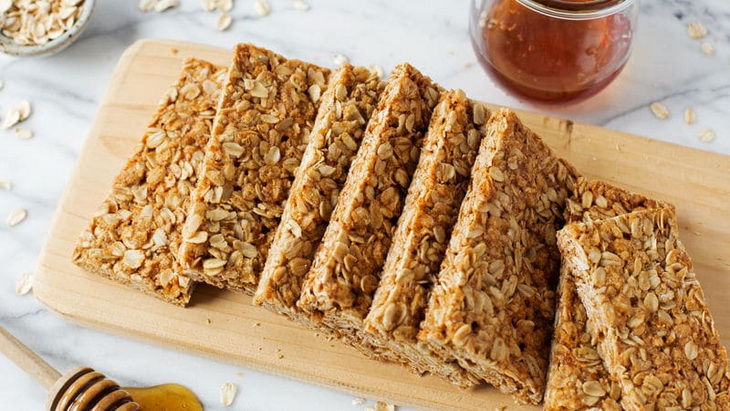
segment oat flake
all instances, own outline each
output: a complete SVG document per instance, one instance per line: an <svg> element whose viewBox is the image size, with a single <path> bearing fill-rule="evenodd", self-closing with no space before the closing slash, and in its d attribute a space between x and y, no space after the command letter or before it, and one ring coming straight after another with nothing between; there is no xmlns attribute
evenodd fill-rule
<svg viewBox="0 0 730 411"><path fill-rule="evenodd" d="M16 282L16 294L20 295L24 295L31 291L33 283L33 277L31 273L26 272L19 277Z"/></svg>
<svg viewBox="0 0 730 411"><path fill-rule="evenodd" d="M220 391L220 402L225 406L230 406L233 402L237 393L237 386L230 382L226 382L221 386Z"/></svg>
<svg viewBox="0 0 730 411"><path fill-rule="evenodd" d="M27 216L27 210L23 208L19 208L9 214L6 219L7 226L15 226L21 223Z"/></svg>

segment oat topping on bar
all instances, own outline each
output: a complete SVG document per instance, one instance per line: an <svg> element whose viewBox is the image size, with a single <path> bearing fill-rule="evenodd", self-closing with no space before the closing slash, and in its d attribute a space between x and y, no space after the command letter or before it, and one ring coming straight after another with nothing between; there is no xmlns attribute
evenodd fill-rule
<svg viewBox="0 0 730 411"><path fill-rule="evenodd" d="M189 214L182 232L184 241L180 251L180 261L193 278L216 286L254 293L286 199L314 123L318 103L327 81L329 70L301 61L286 59L270 51L246 44L237 46L223 91L211 138L208 144L201 177L194 192Z"/></svg>
<svg viewBox="0 0 730 411"><path fill-rule="evenodd" d="M418 166L415 172L382 274L380 284L365 322L367 331L373 340L403 354L408 365L419 373L430 372L444 377L463 387L474 385L479 379L470 375L453 361L442 360L426 346L417 341L417 334L427 306L431 288L435 281L463 198L467 189L472 166L480 145L488 111L482 104L470 102L461 90L445 92L432 117Z"/></svg>
<svg viewBox="0 0 730 411"><path fill-rule="evenodd" d="M193 283L184 274L175 257L181 243L180 233L204 156L203 149L208 141L226 69L201 60L191 59L186 61L179 80L162 100L138 147L114 181L111 193L80 239L73 255L74 262L82 268L154 295L174 304L184 305L189 301Z"/></svg>
<svg viewBox="0 0 730 411"><path fill-rule="evenodd" d="M363 67L356 67L346 64L333 73L327 91L321 96L319 112L299 169L295 179L267 259L255 297L255 302L275 311L303 320L298 314L296 307L304 277L309 270L315 251L321 240L346 180L352 161L357 153L368 122L377 104L385 85L376 74Z"/></svg>
<svg viewBox="0 0 730 411"><path fill-rule="evenodd" d="M511 110L501 109L492 114L487 124L487 131L472 171L472 179L449 244L437 283L433 290L419 339L443 356L455 357L464 368L507 393L512 393L519 402L537 404L542 400L546 379L549 341L554 315L554 302L560 259L554 234L563 224L564 203L574 184L576 173L572 166L555 156L539 137L524 126Z"/></svg>
<svg viewBox="0 0 730 411"><path fill-rule="evenodd" d="M673 208L665 208L634 212L605 220L569 224L558 233L558 242L567 267L575 279L579 295L593 324L592 337L603 337L599 343L606 367L610 374L622 386L622 407L629 409L645 409L649 407L661 409L730 409L730 402L727 353L720 340L690 258L678 238L678 229Z"/></svg>

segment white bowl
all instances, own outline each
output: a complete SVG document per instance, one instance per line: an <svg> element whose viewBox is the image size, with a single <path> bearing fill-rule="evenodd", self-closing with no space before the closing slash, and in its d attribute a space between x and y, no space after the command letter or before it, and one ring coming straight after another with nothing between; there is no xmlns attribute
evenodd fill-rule
<svg viewBox="0 0 730 411"><path fill-rule="evenodd" d="M13 56L30 57L49 55L59 52L67 47L78 38L87 26L96 4L96 0L84 0L82 7L81 13L74 25L58 37L42 45L19 45L9 38L0 33L0 52Z"/></svg>

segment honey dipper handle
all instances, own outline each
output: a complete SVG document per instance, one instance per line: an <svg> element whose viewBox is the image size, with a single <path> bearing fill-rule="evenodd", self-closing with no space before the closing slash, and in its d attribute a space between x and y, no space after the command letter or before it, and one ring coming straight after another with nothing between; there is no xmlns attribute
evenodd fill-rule
<svg viewBox="0 0 730 411"><path fill-rule="evenodd" d="M22 369L44 386L48 391L60 377L60 373L30 349L22 343L4 328L0 325L0 351Z"/></svg>

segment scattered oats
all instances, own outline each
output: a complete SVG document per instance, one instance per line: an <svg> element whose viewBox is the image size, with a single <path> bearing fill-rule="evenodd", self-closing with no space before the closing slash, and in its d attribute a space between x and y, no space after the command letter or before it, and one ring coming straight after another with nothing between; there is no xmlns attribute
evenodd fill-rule
<svg viewBox="0 0 730 411"><path fill-rule="evenodd" d="M215 3L215 8L222 12L228 12L232 10L233 6L233 1L231 0L217 0Z"/></svg>
<svg viewBox="0 0 730 411"><path fill-rule="evenodd" d="M230 406L233 402L237 393L237 386L230 382L226 382L221 386L220 391L220 402L225 406Z"/></svg>
<svg viewBox="0 0 730 411"><path fill-rule="evenodd" d="M179 52L180 51L176 48L171 48L170 51L173 55L177 55Z"/></svg>
<svg viewBox="0 0 730 411"><path fill-rule="evenodd" d="M230 14L226 13L222 13L218 18L216 23L216 27L219 31L223 31L227 30L230 26L232 22L232 18Z"/></svg>
<svg viewBox="0 0 730 411"><path fill-rule="evenodd" d="M705 37L708 33L707 28L701 23L697 22L693 22L688 25L688 32L691 38L696 39L700 39Z"/></svg>
<svg viewBox="0 0 730 411"><path fill-rule="evenodd" d="M395 411L395 406L392 404L387 403L378 401L375 405L375 411Z"/></svg>
<svg viewBox="0 0 730 411"><path fill-rule="evenodd" d="M18 104L17 109L19 113L19 121L23 121L25 120L30 116L31 112L31 107L30 103L26 100L24 100L19 103Z"/></svg>
<svg viewBox="0 0 730 411"><path fill-rule="evenodd" d="M655 102L650 105L650 109L654 115L656 117L660 119L666 119L668 118L670 114L668 110L663 104L658 102Z"/></svg>
<svg viewBox="0 0 730 411"><path fill-rule="evenodd" d="M354 398L352 401L352 405L361 405L365 403L365 399L363 398Z"/></svg>
<svg viewBox="0 0 730 411"><path fill-rule="evenodd" d="M378 65L372 65L367 68L372 72L379 76L377 77L382 79L384 75L384 71L382 67Z"/></svg>
<svg viewBox="0 0 730 411"><path fill-rule="evenodd" d="M20 128L16 128L15 127L14 132L16 136L17 137L21 139L29 139L33 137L34 135L33 131L28 129Z"/></svg>
<svg viewBox="0 0 730 411"><path fill-rule="evenodd" d="M212 322L210 318L206 318L206 322L207 324L211 324L211 322Z"/></svg>
<svg viewBox="0 0 730 411"><path fill-rule="evenodd" d="M702 42L700 47L704 54L710 56L714 55L715 49L713 45L711 43L707 42Z"/></svg>
<svg viewBox="0 0 730 411"><path fill-rule="evenodd" d="M155 6L154 5L154 10L158 12L163 12L171 8L174 8L179 6L180 5L179 0L159 0Z"/></svg>
<svg viewBox="0 0 730 411"><path fill-rule="evenodd" d="M283 359L284 357L284 355L280 353L277 353L277 359Z"/></svg>
<svg viewBox="0 0 730 411"><path fill-rule="evenodd" d="M686 108L684 111L684 119L685 123L690 125L695 123L696 121L696 114L694 109L692 108Z"/></svg>
<svg viewBox="0 0 730 411"><path fill-rule="evenodd" d="M33 277L31 273L26 272L19 277L16 282L16 294L20 295L24 295L31 291L33 284Z"/></svg>
<svg viewBox="0 0 730 411"><path fill-rule="evenodd" d="M202 9L207 12L211 12L213 11L217 8L217 4L216 0L202 0L200 1L201 7Z"/></svg>
<svg viewBox="0 0 730 411"><path fill-rule="evenodd" d="M3 120L2 128L6 130L12 127L17 124L20 120L20 113L17 108L12 108L7 111L4 121Z"/></svg>
<svg viewBox="0 0 730 411"><path fill-rule="evenodd" d="M259 322L254 322L253 325L255 327L257 327L261 325L261 323Z"/></svg>
<svg viewBox="0 0 730 411"><path fill-rule="evenodd" d="M8 190L12 188L12 184L11 181L7 180L4 180L0 179L0 188L4 189L8 189Z"/></svg>
<svg viewBox="0 0 730 411"><path fill-rule="evenodd" d="M701 129L698 135L698 139L702 142L708 143L714 140L715 136L715 131L711 129L706 128L702 128L704 129Z"/></svg>
<svg viewBox="0 0 730 411"><path fill-rule="evenodd" d="M294 8L295 9L301 11L309 11L311 7L308 3L303 0L293 0L292 4Z"/></svg>
<svg viewBox="0 0 730 411"><path fill-rule="evenodd" d="M143 12L148 12L154 10L157 4L157 0L139 0L138 5L138 9Z"/></svg>
<svg viewBox="0 0 730 411"><path fill-rule="evenodd" d="M336 53L333 57L333 63L338 67L350 62L349 58L342 54Z"/></svg>
<svg viewBox="0 0 730 411"><path fill-rule="evenodd" d="M270 14L271 12L271 7L267 0L255 0L254 3L254 9L257 14L261 16L266 16Z"/></svg>
<svg viewBox="0 0 730 411"><path fill-rule="evenodd" d="M27 215L27 210L23 208L19 208L9 214L6 219L6 224L9 226L15 226L19 224L26 219Z"/></svg>

